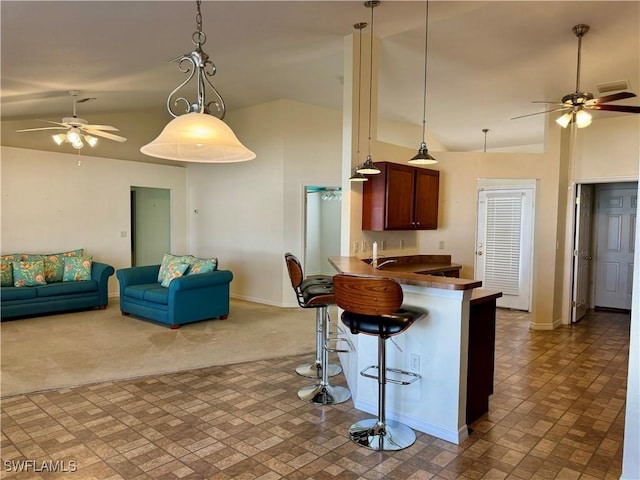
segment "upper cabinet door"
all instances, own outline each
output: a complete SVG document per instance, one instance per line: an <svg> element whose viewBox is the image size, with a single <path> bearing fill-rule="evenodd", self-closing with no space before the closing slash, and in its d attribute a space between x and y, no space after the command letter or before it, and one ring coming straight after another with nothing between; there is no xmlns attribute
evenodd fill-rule
<svg viewBox="0 0 640 480"><path fill-rule="evenodd" d="M413 229L415 225L414 214L414 168L391 163L387 165L386 200L386 207L385 230L398 230Z"/></svg>
<svg viewBox="0 0 640 480"><path fill-rule="evenodd" d="M396 230L418 230L437 229L439 184L439 171L388 162L375 162L382 172L378 175L370 175L363 186L362 221L362 229L373 231Z"/></svg>
<svg viewBox="0 0 640 480"><path fill-rule="evenodd" d="M416 229L437 229L438 211L439 183L439 171L423 169L418 168L415 172L415 203L414 207L415 213L414 217Z"/></svg>

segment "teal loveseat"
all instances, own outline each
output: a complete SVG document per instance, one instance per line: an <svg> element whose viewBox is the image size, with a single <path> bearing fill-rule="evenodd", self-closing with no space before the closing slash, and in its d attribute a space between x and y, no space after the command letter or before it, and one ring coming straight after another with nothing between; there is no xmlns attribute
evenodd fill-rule
<svg viewBox="0 0 640 480"><path fill-rule="evenodd" d="M233 278L232 272L227 270L216 270L204 273L188 274L174 279L164 288L158 280L161 265L151 265L119 269L116 273L119 282L120 294L120 309L123 315L133 315L169 326L174 329L184 324L214 318L227 318L229 311L230 282Z"/></svg>
<svg viewBox="0 0 640 480"><path fill-rule="evenodd" d="M114 268L108 264L92 261L91 280L48 283L44 285L15 287L11 286L0 287L0 315L2 320L18 317L56 313L93 308L106 309L108 302L108 281L110 276L114 274Z"/></svg>

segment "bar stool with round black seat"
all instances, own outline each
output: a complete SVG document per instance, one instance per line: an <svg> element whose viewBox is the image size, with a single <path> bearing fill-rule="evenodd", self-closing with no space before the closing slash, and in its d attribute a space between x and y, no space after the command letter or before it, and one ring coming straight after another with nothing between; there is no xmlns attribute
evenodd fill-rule
<svg viewBox="0 0 640 480"><path fill-rule="evenodd" d="M403 300L403 294L400 285L392 279L381 277L367 277L339 274L334 277L334 292L337 305L344 310L341 316L342 321L353 334L364 334L378 336L378 365L369 367L362 371L361 375L378 380L378 418L361 420L349 427L349 435L352 441L373 450L384 451L400 450L409 447L415 442L416 436L412 429L396 421L386 420L385 413L386 382L407 385L421 378L418 374L397 369L386 368L386 340L407 330L424 312L401 307ZM408 380L389 379L386 372L398 374ZM366 372L371 369L378 369L377 376Z"/></svg>
<svg viewBox="0 0 640 480"><path fill-rule="evenodd" d="M303 308L316 308L317 342L317 353L319 350L319 365L316 370L320 372L319 383L303 388L298 391L299 398L319 404L339 404L351 398L350 390L342 386L330 385L328 380L329 374L329 318L328 307L335 304L335 299L332 282L328 283L324 279L311 277L302 281L303 276L300 262L294 255L287 253L285 257L291 280L298 299L299 305Z"/></svg>
<svg viewBox="0 0 640 480"><path fill-rule="evenodd" d="M328 286L332 287L334 278L330 275L313 275L305 278L301 263L297 257L288 251L284 256L291 283L297 298L298 304L303 308L315 308L310 306L305 306L303 291L310 286ZM319 306L316 312L316 360L310 364L307 363L297 366L296 371L299 375L311 378L322 378L323 369L322 366L322 356L324 341L324 337L322 329L322 312ZM328 363L326 368L328 377L338 375L342 370L341 365Z"/></svg>

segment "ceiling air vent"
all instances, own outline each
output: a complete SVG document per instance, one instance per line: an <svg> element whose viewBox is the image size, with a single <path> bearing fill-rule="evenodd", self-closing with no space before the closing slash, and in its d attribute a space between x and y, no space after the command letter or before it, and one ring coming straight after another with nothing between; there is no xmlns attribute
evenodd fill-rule
<svg viewBox="0 0 640 480"><path fill-rule="evenodd" d="M612 92L623 91L627 91L630 89L628 80L619 80L621 81L610 82L598 84L596 86L599 94L603 94Z"/></svg>

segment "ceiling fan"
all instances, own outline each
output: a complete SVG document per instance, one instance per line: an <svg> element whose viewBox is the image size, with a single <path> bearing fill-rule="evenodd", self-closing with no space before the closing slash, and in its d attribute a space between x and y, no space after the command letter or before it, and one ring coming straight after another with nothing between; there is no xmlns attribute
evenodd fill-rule
<svg viewBox="0 0 640 480"><path fill-rule="evenodd" d="M534 115L555 112L565 112L555 121L565 129L573 120L578 128L582 128L588 126L592 120L591 114L586 110L600 110L633 113L640 113L640 107L624 105L606 105L610 102L635 97L637 96L633 93L629 92L621 92L596 98L592 93L580 91L580 79L581 57L582 38L590 29L589 25L583 24L578 24L571 29L578 39L577 73L576 76L576 92L565 95L560 102L540 101L535 101L531 103L543 103L551 105L556 105L559 107L544 111L512 118L516 119Z"/></svg>
<svg viewBox="0 0 640 480"><path fill-rule="evenodd" d="M88 124L87 120L77 117L76 110L76 104L93 100L93 98L88 98L77 100L79 93L76 89L68 91L73 98L73 116L63 118L61 122L57 122L45 120L39 120L39 121L56 125L57 126L42 127L17 130L17 132L25 132L47 130L67 130L67 132L52 135L53 139L58 145L68 142L75 148L79 149L83 147L85 142L94 148L98 141L97 137L101 137L119 142L123 142L127 140L126 138L107 132L120 131L116 128L108 125L96 125Z"/></svg>

